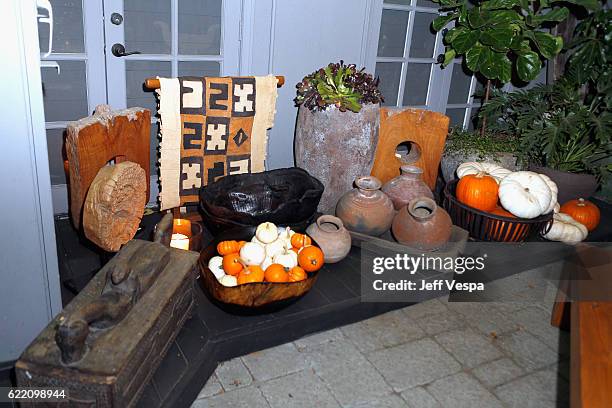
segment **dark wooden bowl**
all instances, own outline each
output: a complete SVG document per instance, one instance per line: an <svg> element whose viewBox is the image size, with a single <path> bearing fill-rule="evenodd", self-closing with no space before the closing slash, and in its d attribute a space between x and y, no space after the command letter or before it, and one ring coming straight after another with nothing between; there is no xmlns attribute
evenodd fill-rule
<svg viewBox="0 0 612 408"><path fill-rule="evenodd" d="M275 283L267 282L243 284L233 287L222 286L207 266L210 259L217 254L216 247L219 242L225 240L242 240L249 241L255 233L256 227L248 227L226 231L220 235L208 246L201 251L199 261L199 267L204 287L213 298L221 303L251 308L257 308L287 301L302 296L310 290L318 278L318 271L311 273L307 273L308 277L303 281L283 283ZM317 244L313 240L313 245Z"/></svg>

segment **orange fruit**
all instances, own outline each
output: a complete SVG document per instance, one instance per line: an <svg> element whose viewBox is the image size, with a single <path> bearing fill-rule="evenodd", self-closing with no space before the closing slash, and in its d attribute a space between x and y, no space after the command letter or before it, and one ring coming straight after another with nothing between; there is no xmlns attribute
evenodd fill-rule
<svg viewBox="0 0 612 408"><path fill-rule="evenodd" d="M255 265L251 265L241 271L237 277L237 281L238 285L249 283L263 282L264 278L264 273L263 269L259 266Z"/></svg>
<svg viewBox="0 0 612 408"><path fill-rule="evenodd" d="M295 282L307 279L307 275L303 268L299 267L300 266L296 266L292 268L288 271L289 282Z"/></svg>
<svg viewBox="0 0 612 408"><path fill-rule="evenodd" d="M289 276L283 265L275 263L269 266L265 271L264 276L265 281L272 282L285 282L289 281Z"/></svg>
<svg viewBox="0 0 612 408"><path fill-rule="evenodd" d="M324 256L322 251L318 247L314 246L308 246L303 248L299 251L298 258L298 265L308 272L313 272L319 270L323 266L324 260Z"/></svg>
<svg viewBox="0 0 612 408"><path fill-rule="evenodd" d="M238 253L231 253L223 256L222 266L225 273L229 275L236 276L243 270L243 265L241 262L240 257Z"/></svg>
<svg viewBox="0 0 612 408"><path fill-rule="evenodd" d="M308 235L299 233L295 233L291 238L291 245L295 248L301 248L312 244L312 240L311 239Z"/></svg>

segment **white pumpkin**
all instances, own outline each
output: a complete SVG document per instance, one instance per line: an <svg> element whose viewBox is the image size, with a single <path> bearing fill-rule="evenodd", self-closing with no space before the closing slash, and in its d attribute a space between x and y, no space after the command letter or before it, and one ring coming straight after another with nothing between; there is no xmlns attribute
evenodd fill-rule
<svg viewBox="0 0 612 408"><path fill-rule="evenodd" d="M258 240L264 244L268 244L274 242L278 237L278 229L276 225L270 222L264 222L257 227L255 235Z"/></svg>
<svg viewBox="0 0 612 408"><path fill-rule="evenodd" d="M551 204L552 194L551 190L544 179L539 174L529 171L518 171L507 175L500 183L498 195L501 203L503 207L517 217L529 219L535 218L545 213Z"/></svg>
<svg viewBox="0 0 612 408"><path fill-rule="evenodd" d="M272 258L277 254L284 252L287 246L287 241L279 237L278 239L273 242L266 245L265 244L266 256Z"/></svg>
<svg viewBox="0 0 612 408"><path fill-rule="evenodd" d="M298 265L298 256L294 251L290 250L285 250L285 251L273 257L273 263L277 263L282 265L286 268L290 269Z"/></svg>
<svg viewBox="0 0 612 408"><path fill-rule="evenodd" d="M540 173L539 175L547 184L551 191L551 201L548 208L543 214L551 213L551 211L558 212L553 210L559 205L557 200L558 194L558 187L555 182L546 175Z"/></svg>
<svg viewBox="0 0 612 408"><path fill-rule="evenodd" d="M570 215L563 213L555 213L553 216L553 224L549 232L542 237L552 241L560 241L569 244L575 244L584 240L588 234L587 228L579 222L573 219Z"/></svg>
<svg viewBox="0 0 612 408"><path fill-rule="evenodd" d="M266 257L260 266L265 271L273 262L272 258L267 256Z"/></svg>
<svg viewBox="0 0 612 408"><path fill-rule="evenodd" d="M499 184L502 179L512 172L511 171L497 164L489 162L465 162L458 166L456 171L457 175L460 179L467 175L475 175L480 173L484 173L494 178L497 182Z"/></svg>
<svg viewBox="0 0 612 408"><path fill-rule="evenodd" d="M279 231L278 239L282 240L288 243L289 245L287 246L291 247L290 242L292 235L296 233L288 227L278 227L278 233Z"/></svg>
<svg viewBox="0 0 612 408"><path fill-rule="evenodd" d="M554 207L553 209L554 213L559 213L560 211L560 207L561 207L559 203L557 202Z"/></svg>
<svg viewBox="0 0 612 408"><path fill-rule="evenodd" d="M220 256L215 256L210 259L208 263L208 267L215 277L219 280L225 275L225 273L222 266L223 258Z"/></svg>
<svg viewBox="0 0 612 408"><path fill-rule="evenodd" d="M240 249L240 257L246 265L260 265L264 261L265 257L265 249L263 245L256 243L252 242L248 242Z"/></svg>
<svg viewBox="0 0 612 408"><path fill-rule="evenodd" d="M237 279L235 276L229 275L224 275L219 281L221 285L228 287L232 287L237 286Z"/></svg>

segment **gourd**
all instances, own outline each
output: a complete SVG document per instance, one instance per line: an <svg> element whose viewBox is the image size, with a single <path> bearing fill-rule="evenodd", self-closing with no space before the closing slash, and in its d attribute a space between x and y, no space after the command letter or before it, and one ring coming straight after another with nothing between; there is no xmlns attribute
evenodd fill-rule
<svg viewBox="0 0 612 408"><path fill-rule="evenodd" d="M248 283L252 283L263 282L264 278L264 271L260 266L256 265L251 265L246 268L238 275L237 282L240 285Z"/></svg>
<svg viewBox="0 0 612 408"><path fill-rule="evenodd" d="M258 240L264 244L268 244L274 242L278 237L278 229L274 223L268 222L264 222L257 227L255 235Z"/></svg>
<svg viewBox="0 0 612 408"><path fill-rule="evenodd" d="M474 208L484 211L490 211L495 208L498 198L498 185L494 178L481 172L475 175L469 174L460 179L456 188L456 198L462 203Z"/></svg>
<svg viewBox="0 0 612 408"><path fill-rule="evenodd" d="M600 217L601 217L599 208L593 203L582 198L571 200L565 203L561 206L560 211L569 215L575 220L583 224L590 231L594 230L600 222Z"/></svg>
<svg viewBox="0 0 612 408"><path fill-rule="evenodd" d="M265 269L264 276L265 281L272 282L289 282L289 276L287 272L283 266L279 264L272 264L267 268Z"/></svg>
<svg viewBox="0 0 612 408"><path fill-rule="evenodd" d="M295 233L294 231L289 228L291 227L278 227L278 239L288 242L286 243L290 243L291 238Z"/></svg>
<svg viewBox="0 0 612 408"><path fill-rule="evenodd" d="M511 171L497 164L488 162L467 162L460 164L456 171L457 175L460 179L467 175L476 175L482 173L490 176L495 179L498 184L504 177L511 173Z"/></svg>
<svg viewBox="0 0 612 408"><path fill-rule="evenodd" d="M246 265L260 265L264 260L266 255L264 246L260 244L252 242L247 242L240 251L240 257Z"/></svg>
<svg viewBox="0 0 612 408"><path fill-rule="evenodd" d="M221 285L228 287L232 287L237 286L237 279L235 276L229 275L224 275L219 281Z"/></svg>
<svg viewBox="0 0 612 408"><path fill-rule="evenodd" d="M312 242L311 238L307 235L305 234L297 233L292 236L290 240L292 247L297 248L301 248L312 244Z"/></svg>
<svg viewBox="0 0 612 408"><path fill-rule="evenodd" d="M232 253L224 256L223 258L222 265L223 269L226 274L236 276L242 271L244 267L241 260L240 256L236 253Z"/></svg>
<svg viewBox="0 0 612 408"><path fill-rule="evenodd" d="M222 241L218 243L217 247L217 251L221 256L227 255L233 253L237 253L240 249L240 245L237 241L233 240L229 241Z"/></svg>
<svg viewBox="0 0 612 408"><path fill-rule="evenodd" d="M298 262L298 256L295 252L286 249L286 250L279 254L273 257L273 263L277 263L289 269L297 266Z"/></svg>
<svg viewBox="0 0 612 408"><path fill-rule="evenodd" d="M270 257L266 256L264 260L260 265L264 271L271 265L273 264L273 260L272 257Z"/></svg>
<svg viewBox="0 0 612 408"><path fill-rule="evenodd" d="M298 255L298 263L301 268L308 272L313 272L319 270L323 266L324 260L324 255L322 251L318 247L314 246L308 246L301 249Z"/></svg>
<svg viewBox="0 0 612 408"><path fill-rule="evenodd" d="M573 219L570 215L563 213L553 214L553 223L549 232L543 235L544 238L553 241L560 241L569 244L575 244L584 240L588 234L587 228L579 222Z"/></svg>
<svg viewBox="0 0 612 408"><path fill-rule="evenodd" d="M546 175L540 173L539 175L546 183L550 189L551 191L551 201L548 208L543 212L543 214L547 214L553 211L558 212L559 211L554 211L558 203L557 199L558 195L558 188L555 182Z"/></svg>
<svg viewBox="0 0 612 408"><path fill-rule="evenodd" d="M225 271L223 269L222 265L223 261L223 257L219 256L214 256L209 260L208 265L209 270L212 272L215 277L219 280L225 275Z"/></svg>
<svg viewBox="0 0 612 408"><path fill-rule="evenodd" d="M307 275L303 268L299 266L295 266L288 271L288 278L289 282L296 282L301 281L307 279Z"/></svg>
<svg viewBox="0 0 612 408"><path fill-rule="evenodd" d="M535 218L546 212L550 208L552 197L552 193L550 188L546 182L539 174L529 171L518 171L508 175L500 182L499 189L499 198L503 207L517 217L529 219Z"/></svg>
<svg viewBox="0 0 612 408"><path fill-rule="evenodd" d="M273 242L268 244L265 246L266 256L272 258L277 254L278 254L284 251L287 246L287 242L279 238Z"/></svg>

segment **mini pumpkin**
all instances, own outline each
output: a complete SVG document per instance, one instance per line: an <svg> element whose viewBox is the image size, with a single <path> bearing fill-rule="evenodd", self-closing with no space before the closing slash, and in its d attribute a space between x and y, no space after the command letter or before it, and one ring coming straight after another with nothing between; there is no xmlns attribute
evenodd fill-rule
<svg viewBox="0 0 612 408"><path fill-rule="evenodd" d="M289 282L289 276L286 270L282 265L273 263L265 269L264 277L265 281L272 282Z"/></svg>
<svg viewBox="0 0 612 408"><path fill-rule="evenodd" d="M208 265L209 270L212 272L215 277L219 280L226 274L223 268L223 257L219 256L214 256L209 260Z"/></svg>
<svg viewBox="0 0 612 408"><path fill-rule="evenodd" d="M239 274L243 269L243 265L241 261L239 253L231 253L233 254L228 254L223 257L222 265L225 273L229 275L235 276Z"/></svg>
<svg viewBox="0 0 612 408"><path fill-rule="evenodd" d="M260 265L264 260L266 255L264 246L260 244L253 242L247 242L240 250L240 256L246 265Z"/></svg>
<svg viewBox="0 0 612 408"><path fill-rule="evenodd" d="M465 162L458 166L456 171L457 175L460 179L467 175L476 175L482 173L490 176L495 179L498 184L504 177L511 173L511 171L497 164L489 162Z"/></svg>
<svg viewBox="0 0 612 408"><path fill-rule="evenodd" d="M570 215L561 212L559 213L553 214L553 223L548 233L542 236L545 238L552 241L560 241L569 244L576 244L584 240L588 234L587 228L579 222L573 219Z"/></svg>
<svg viewBox="0 0 612 408"><path fill-rule="evenodd" d="M286 249L284 251L276 255L272 258L274 263L282 264L285 268L291 268L298 265L298 255L293 251Z"/></svg>
<svg viewBox="0 0 612 408"><path fill-rule="evenodd" d="M217 248L217 252L222 256L230 254L239 252L240 248L241 248L239 243L234 240L230 240L232 241L222 241L218 243Z"/></svg>
<svg viewBox="0 0 612 408"><path fill-rule="evenodd" d="M232 287L237 286L237 279L235 276L229 275L224 275L219 281L220 284L227 287Z"/></svg>
<svg viewBox="0 0 612 408"><path fill-rule="evenodd" d="M278 234L278 229L276 225L270 222L264 222L257 227L255 235L260 242L267 244L274 242L278 238L279 232Z"/></svg>
<svg viewBox="0 0 612 408"><path fill-rule="evenodd" d="M582 198L571 200L561 205L560 212L568 214L575 220L583 224L589 231L593 231L598 225L601 217L599 208L593 203Z"/></svg>
<svg viewBox="0 0 612 408"><path fill-rule="evenodd" d="M323 266L324 260L324 255L322 251L317 247L312 245L303 248L299 251L298 258L298 265L302 268L307 272L313 272L319 270Z"/></svg>
<svg viewBox="0 0 612 408"><path fill-rule="evenodd" d="M307 274L304 269L299 266L296 266L292 268L288 271L289 282L296 282L301 281L307 279Z"/></svg>
<svg viewBox="0 0 612 408"><path fill-rule="evenodd" d="M308 235L299 233L295 233L291 238L290 241L293 248L298 248L298 249L312 244L312 240L311 239Z"/></svg>
<svg viewBox="0 0 612 408"><path fill-rule="evenodd" d="M469 174L460 179L456 187L456 198L462 203L474 208L484 211L490 211L494 209L497 204L498 198L498 185L496 179L481 172L475 175Z"/></svg>
<svg viewBox="0 0 612 408"><path fill-rule="evenodd" d="M237 278L238 285L240 285L248 283L252 283L263 282L264 278L264 271L260 266L256 265L251 265L241 271Z"/></svg>
<svg viewBox="0 0 612 408"><path fill-rule="evenodd" d="M499 199L503 207L517 217L529 219L535 218L543 214L549 209L552 198L552 193L550 188L544 179L539 174L529 171L518 171L506 176L501 182L499 188Z"/></svg>

